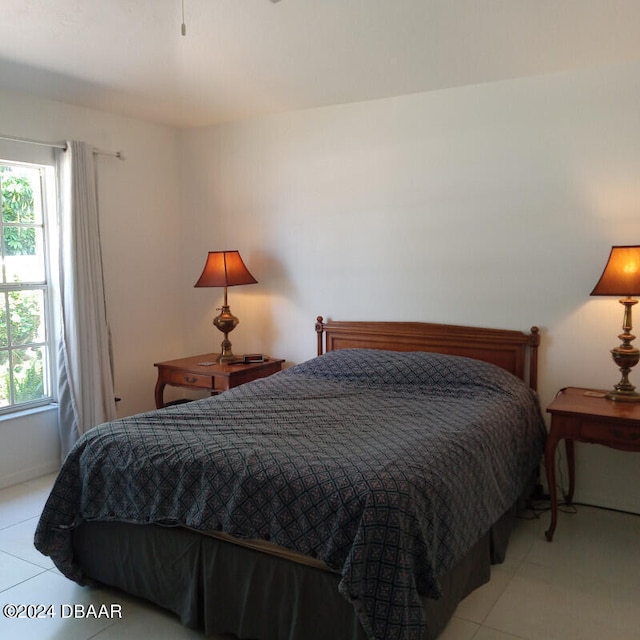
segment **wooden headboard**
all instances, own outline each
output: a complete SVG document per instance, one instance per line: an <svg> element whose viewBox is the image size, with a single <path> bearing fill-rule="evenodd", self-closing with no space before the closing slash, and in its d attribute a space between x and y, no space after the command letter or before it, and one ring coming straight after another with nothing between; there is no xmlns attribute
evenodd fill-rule
<svg viewBox="0 0 640 640"><path fill-rule="evenodd" d="M473 358L491 363L506 369L526 382L536 391L537 385L537 352L540 340L539 329L534 326L529 333L507 330L416 322L336 321L326 321L318 315L316 323L318 354L344 348L364 348L401 351L427 351Z"/></svg>

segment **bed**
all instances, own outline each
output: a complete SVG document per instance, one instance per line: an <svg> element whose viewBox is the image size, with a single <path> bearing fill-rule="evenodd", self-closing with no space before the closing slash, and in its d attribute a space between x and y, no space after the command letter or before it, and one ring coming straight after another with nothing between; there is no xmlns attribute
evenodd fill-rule
<svg viewBox="0 0 640 640"><path fill-rule="evenodd" d="M437 638L461 599L489 579L491 563L503 561L514 515L536 479L546 433L535 393L539 333L421 323L324 321L316 320L318 357L215 397L161 409L98 426L81 438L65 461L38 523L34 543L67 577L81 584L99 583L113 586L175 612L186 626L203 629L207 635L227 633L253 640L401 640Z"/></svg>

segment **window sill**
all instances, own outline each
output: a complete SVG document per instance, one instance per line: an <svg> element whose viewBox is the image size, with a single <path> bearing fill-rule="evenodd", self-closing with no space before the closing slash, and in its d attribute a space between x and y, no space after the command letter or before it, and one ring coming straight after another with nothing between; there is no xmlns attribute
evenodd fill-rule
<svg viewBox="0 0 640 640"><path fill-rule="evenodd" d="M28 408L21 410L4 413L0 414L0 422L5 422L14 419L18 419L42 413L53 411L57 411L58 407L57 403L53 402L48 404Z"/></svg>

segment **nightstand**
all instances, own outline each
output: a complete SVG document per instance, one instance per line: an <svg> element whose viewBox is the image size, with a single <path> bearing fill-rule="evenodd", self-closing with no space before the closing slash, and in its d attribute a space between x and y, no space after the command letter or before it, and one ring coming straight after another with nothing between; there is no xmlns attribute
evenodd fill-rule
<svg viewBox="0 0 640 640"><path fill-rule="evenodd" d="M551 426L545 449L545 464L551 504L551 524L545 535L548 541L552 541L557 522L557 502L555 472L555 453L559 440L564 439L569 477L569 489L565 499L568 504L572 503L575 486L575 470L574 441L603 445L626 451L640 451L640 403L615 402L606 398L603 391L569 387L560 391L547 410L551 415Z"/></svg>
<svg viewBox="0 0 640 640"><path fill-rule="evenodd" d="M219 353L211 353L163 362L153 364L158 368L158 377L155 389L155 401L157 409L165 406L163 397L165 385L197 389L206 389L212 394L218 393L257 379L266 377L280 371L284 360L268 358L261 362L219 364L217 360Z"/></svg>

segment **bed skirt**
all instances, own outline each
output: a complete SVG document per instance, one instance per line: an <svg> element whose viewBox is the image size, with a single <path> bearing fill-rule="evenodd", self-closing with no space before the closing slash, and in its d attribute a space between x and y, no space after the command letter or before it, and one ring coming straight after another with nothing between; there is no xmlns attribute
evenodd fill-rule
<svg viewBox="0 0 640 640"><path fill-rule="evenodd" d="M115 587L174 612L186 627L201 629L208 635L231 633L238 637L265 640L325 640L330 637L351 640L367 640L351 604L338 593L339 575L324 569L311 567L179 527L105 522L82 523L74 532L75 560L92 581ZM439 600L423 599L428 632L424 640L433 640L441 633L460 601L490 579L490 565L503 561L515 513L514 508L500 520L441 581L444 595Z"/></svg>

